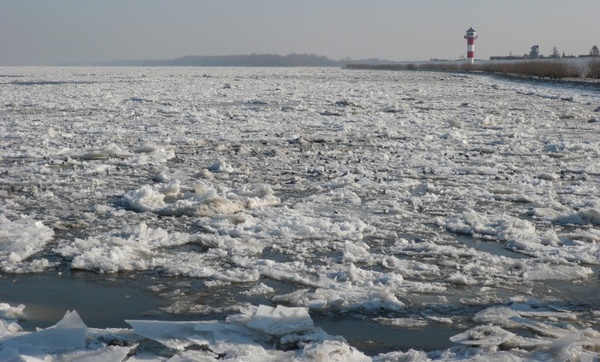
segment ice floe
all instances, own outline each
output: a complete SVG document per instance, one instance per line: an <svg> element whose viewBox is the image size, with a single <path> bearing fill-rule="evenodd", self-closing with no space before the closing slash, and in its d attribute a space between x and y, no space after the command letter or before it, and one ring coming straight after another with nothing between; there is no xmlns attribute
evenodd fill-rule
<svg viewBox="0 0 600 362"><path fill-rule="evenodd" d="M442 360L481 359L514 360L591 359L598 350L598 292L600 224L598 121L599 92L593 88L503 80L474 74L352 71L343 69L137 68L2 68L0 127L0 283L10 283L29 273L46 273L68 281L70 273L102 279L109 286L121 278L152 277L134 287L154 291L164 313L174 313L174 319L231 315L222 322L131 321L133 329L87 328L84 348L66 341L62 352L40 343L39 355L25 357L19 350L38 337L50 341L65 328L80 336L85 327L72 314L54 327L32 332L18 326L26 315L24 303L0 292L0 330L3 358L110 360L363 360ZM349 343L318 329L319 319L352 321L365 334ZM402 343L407 332L450 330L454 336L428 345L426 352ZM399 336L387 346L377 331ZM369 350L369 358L352 343Z"/></svg>
<svg viewBox="0 0 600 362"><path fill-rule="evenodd" d="M306 308L271 307L260 305L247 307L241 314L231 315L224 321L192 321L178 322L143 320L127 320L132 329L97 330L88 328L75 311L69 312L54 326L34 332L14 332L6 330L0 336L0 359L4 361L31 360L55 361L64 360L97 361L135 361L142 360L173 361L177 360L198 361L234 360L255 361L278 361L287 360L310 361L370 361L367 356L347 344L343 338L329 335L319 328L315 327ZM150 342L157 342L164 346L165 350L156 350Z"/></svg>

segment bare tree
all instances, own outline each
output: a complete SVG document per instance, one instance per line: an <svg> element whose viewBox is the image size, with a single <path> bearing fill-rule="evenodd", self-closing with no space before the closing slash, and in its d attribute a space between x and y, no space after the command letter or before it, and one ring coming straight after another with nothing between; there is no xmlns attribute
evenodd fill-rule
<svg viewBox="0 0 600 362"><path fill-rule="evenodd" d="M591 49L589 53L590 56L600 56L600 51L599 49L595 44Z"/></svg>
<svg viewBox="0 0 600 362"><path fill-rule="evenodd" d="M560 54L557 48L558 47L553 47L551 55L548 57L553 58L560 58Z"/></svg>

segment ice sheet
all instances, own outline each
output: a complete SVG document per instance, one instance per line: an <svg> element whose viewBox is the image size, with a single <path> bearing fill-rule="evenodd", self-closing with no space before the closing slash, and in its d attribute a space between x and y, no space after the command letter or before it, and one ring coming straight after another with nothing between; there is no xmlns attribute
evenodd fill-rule
<svg viewBox="0 0 600 362"><path fill-rule="evenodd" d="M242 308L249 302L307 308L335 318L359 318L390 328L430 328L438 323L467 330L489 324L503 328L512 323L541 333L558 334L554 321L564 316L540 312L552 306L564 310L572 329L591 337L598 326L596 279L599 257L600 173L597 110L600 99L597 88L503 80L474 74L354 71L339 69L62 68L2 68L0 127L0 266L4 273L59 272L66 268L101 273L148 274L158 278L152 288L173 313L217 314ZM479 320L480 312L509 307L516 303L532 304L540 313L533 322L521 310L512 320L500 312ZM579 337L557 344L549 353L574 348L586 356ZM175 358L215 358L210 354L185 350ZM522 334L511 340L515 347L536 344ZM491 358L509 358L521 352L487 352ZM4 333L19 333L7 313ZM465 357L481 346L447 354L443 356ZM420 358L420 352L397 352L403 358ZM256 348L257 355L276 359L269 353ZM269 330L266 320L258 327Z"/></svg>

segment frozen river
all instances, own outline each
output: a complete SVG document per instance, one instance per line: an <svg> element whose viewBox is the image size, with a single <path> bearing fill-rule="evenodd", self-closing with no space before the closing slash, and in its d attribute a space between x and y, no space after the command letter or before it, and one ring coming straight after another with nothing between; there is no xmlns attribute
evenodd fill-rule
<svg viewBox="0 0 600 362"><path fill-rule="evenodd" d="M0 68L0 356L49 356L112 353L119 347L127 351L120 360L136 361L151 353L157 361L214 358L327 360L310 353L360 360L367 355L380 360L449 360L478 355L502 359L592 358L600 348L600 88L506 80L480 75L346 70L329 68ZM88 328L84 347L33 349L23 339L36 338L35 327L49 327L75 308ZM203 321L223 335L223 324L245 329L199 343L187 329L175 336L192 342L177 346L152 334L164 325L145 326L141 319ZM267 313L285 331L262 328ZM160 341L170 352L146 346ZM121 343L108 343L108 334Z"/></svg>

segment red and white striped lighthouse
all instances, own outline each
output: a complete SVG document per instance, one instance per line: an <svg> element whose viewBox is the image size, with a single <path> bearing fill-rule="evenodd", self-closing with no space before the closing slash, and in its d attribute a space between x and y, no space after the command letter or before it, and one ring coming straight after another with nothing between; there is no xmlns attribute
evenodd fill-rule
<svg viewBox="0 0 600 362"><path fill-rule="evenodd" d="M469 28L466 33L467 34L463 37L468 40L467 41L467 59L469 60L470 64L474 64L474 47L475 39L477 39L477 36L475 31L473 28Z"/></svg>

